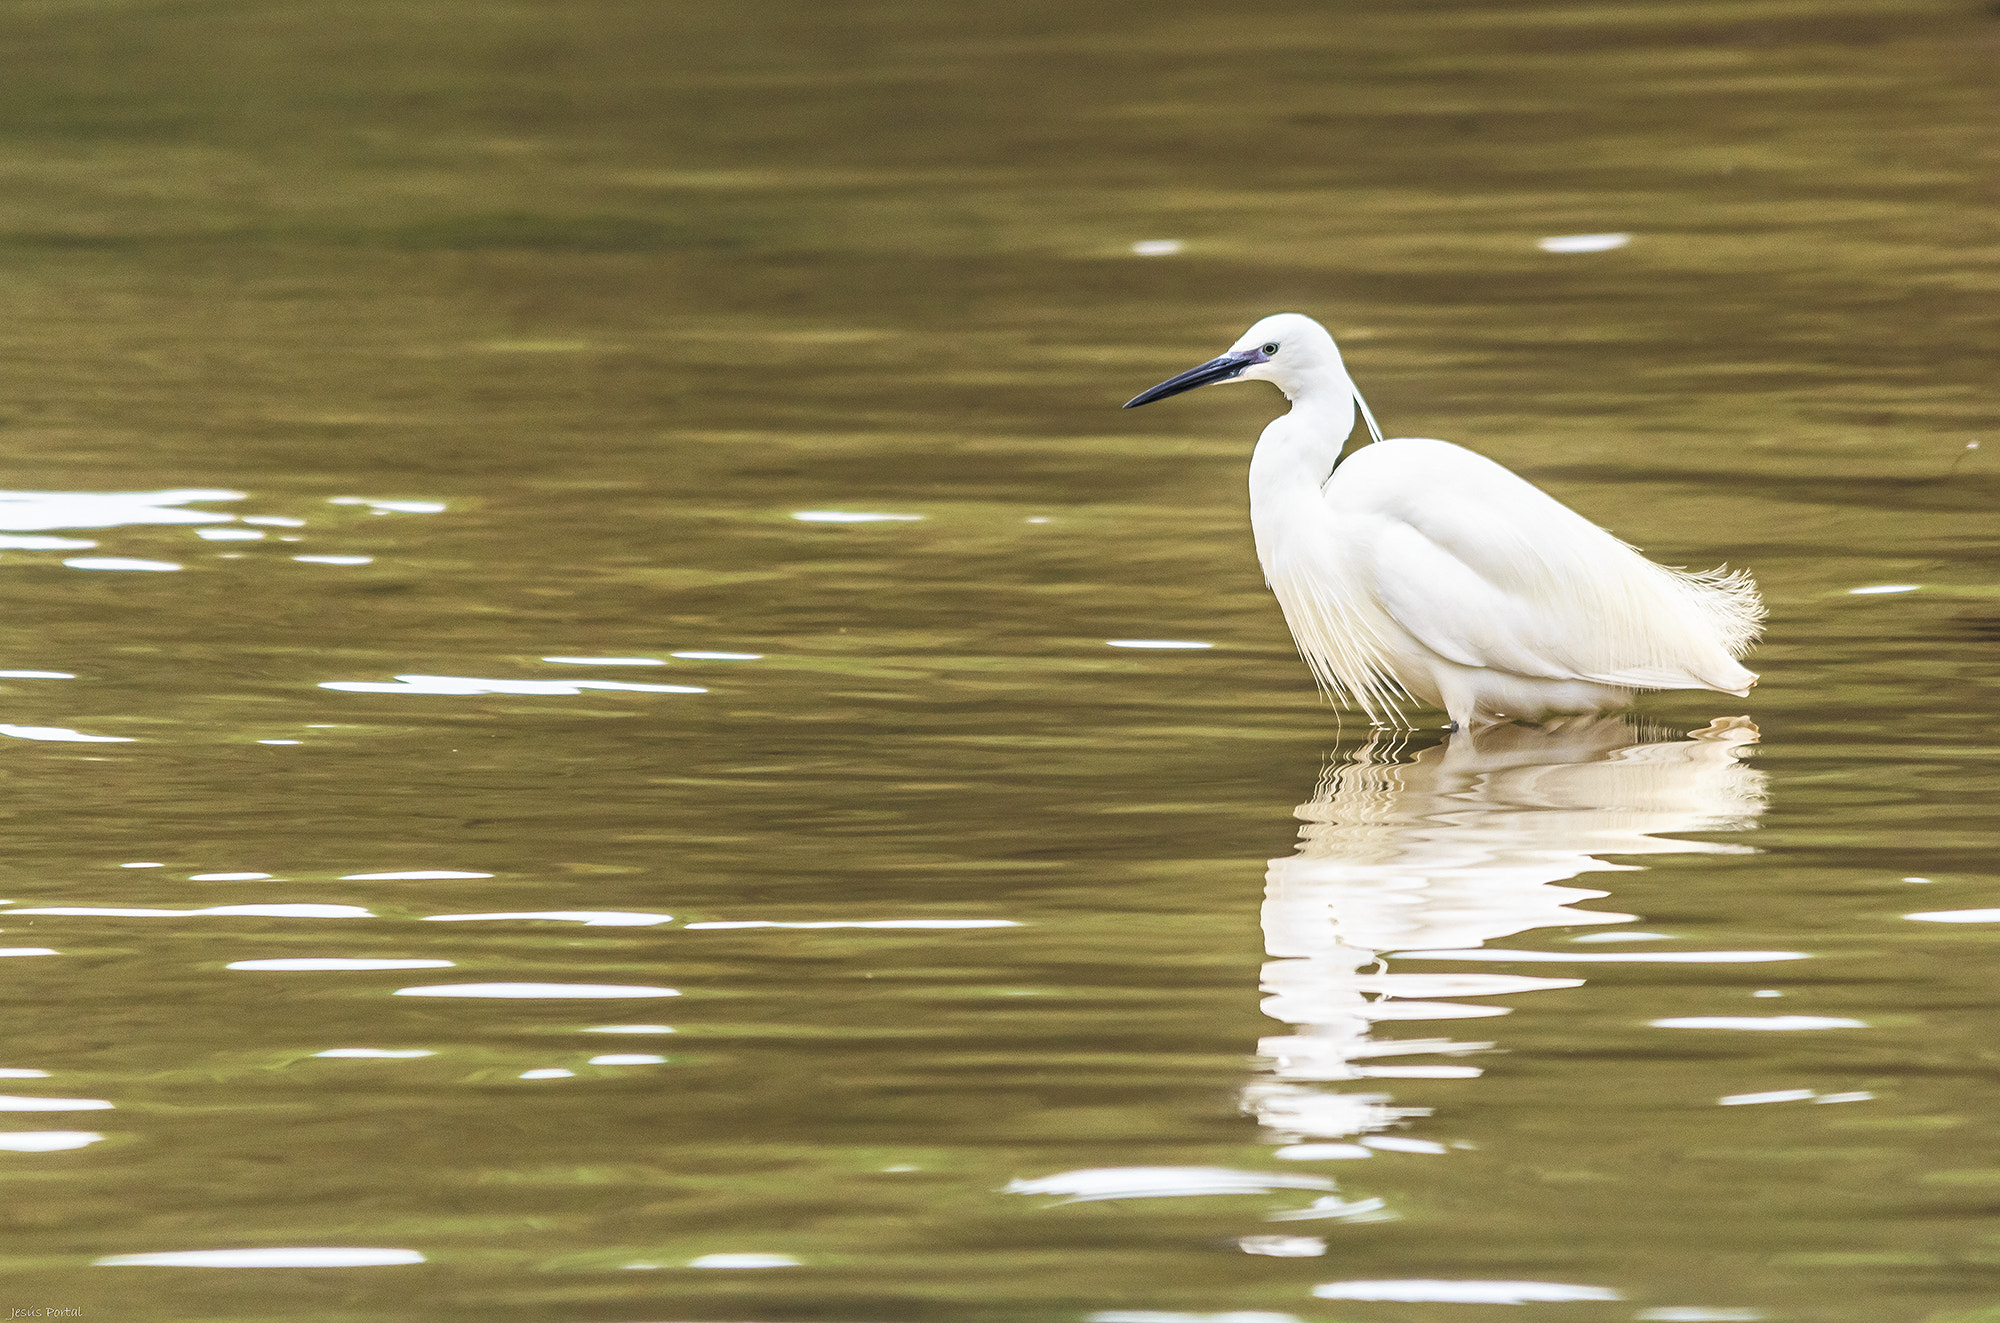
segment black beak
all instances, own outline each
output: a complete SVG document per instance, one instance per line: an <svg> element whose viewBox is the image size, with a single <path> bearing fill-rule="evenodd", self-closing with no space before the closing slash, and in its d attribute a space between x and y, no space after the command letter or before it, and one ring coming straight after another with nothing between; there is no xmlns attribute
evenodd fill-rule
<svg viewBox="0 0 2000 1323"><path fill-rule="evenodd" d="M1173 377L1143 392L1126 403L1123 408L1133 408L1206 385L1232 380L1248 367L1268 360L1258 349L1234 354L1226 354Z"/></svg>

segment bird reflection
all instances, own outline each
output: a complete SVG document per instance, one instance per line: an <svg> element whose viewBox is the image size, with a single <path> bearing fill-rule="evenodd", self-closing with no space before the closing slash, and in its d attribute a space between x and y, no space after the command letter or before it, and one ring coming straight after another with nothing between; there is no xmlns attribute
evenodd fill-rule
<svg viewBox="0 0 2000 1323"><path fill-rule="evenodd" d="M1637 868L1602 857L1671 853L1741 853L1745 845L1664 838L1663 834L1751 829L1764 807L1764 777L1741 760L1759 733L1748 718L1721 719L1682 738L1661 738L1616 717L1461 733L1405 757L1407 737L1384 732L1326 770L1312 799L1298 809L1302 842L1296 854L1270 863L1262 920L1269 961L1263 968L1264 1012L1291 1029L1260 1041L1266 1071L1244 1090L1243 1102L1287 1158L1362 1157L1371 1148L1440 1151L1441 1145L1407 1135L1378 1134L1429 1109L1396 1107L1388 1094L1326 1087L1341 1081L1473 1077L1481 1070L1464 1059L1493 1045L1444 1037L1376 1037L1384 1022L1480 1019L1507 1015L1509 1006L1455 1000L1578 986L1584 980L1499 974L1394 972L1383 953L1431 948L1466 948L1538 927L1626 924L1635 916L1577 906L1610 893L1563 883L1589 873ZM1334 1198L1292 1217L1368 1215ZM1625 935L1607 926L1583 940L1615 940Z"/></svg>

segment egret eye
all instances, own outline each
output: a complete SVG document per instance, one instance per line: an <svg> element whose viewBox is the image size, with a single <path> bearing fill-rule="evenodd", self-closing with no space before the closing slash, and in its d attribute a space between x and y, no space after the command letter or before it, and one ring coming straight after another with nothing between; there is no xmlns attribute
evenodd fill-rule
<svg viewBox="0 0 2000 1323"><path fill-rule="evenodd" d="M1280 350L1280 345L1276 342L1265 343L1261 348L1261 352L1268 357L1276 354Z"/></svg>

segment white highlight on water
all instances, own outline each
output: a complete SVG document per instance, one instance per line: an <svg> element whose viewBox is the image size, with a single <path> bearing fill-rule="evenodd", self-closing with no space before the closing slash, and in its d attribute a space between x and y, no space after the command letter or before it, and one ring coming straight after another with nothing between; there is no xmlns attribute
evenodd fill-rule
<svg viewBox="0 0 2000 1323"><path fill-rule="evenodd" d="M1274 1150L1272 1156L1285 1160L1309 1161L1365 1159L1374 1156L1373 1150L1359 1144L1330 1142L1287 1145Z"/></svg>
<svg viewBox="0 0 2000 1323"><path fill-rule="evenodd" d="M92 1261L95 1266L156 1266L221 1268L313 1268L399 1265L425 1262L425 1257L415 1250L365 1247L284 1247L178 1251L104 1256Z"/></svg>
<svg viewBox="0 0 2000 1323"><path fill-rule="evenodd" d="M224 967L231 970L262 971L357 971L455 967L455 962L446 960L408 959L335 958L331 957L259 959L231 962Z"/></svg>
<svg viewBox="0 0 2000 1323"><path fill-rule="evenodd" d="M1564 254L1592 253L1613 250L1627 245L1633 236L1627 232L1591 234L1547 237L1537 240L1537 247L1546 252Z"/></svg>
<svg viewBox="0 0 2000 1323"><path fill-rule="evenodd" d="M753 920L696 922L685 924L685 930L780 929L810 930L819 929L929 929L940 930L1012 927L1023 926L1017 922L997 919L910 919L905 920L849 921L813 921L791 922Z"/></svg>
<svg viewBox="0 0 2000 1323"><path fill-rule="evenodd" d="M1448 1151L1446 1145L1439 1142L1410 1137L1377 1135L1363 1138L1359 1143L1373 1150L1430 1154L1442 1154Z"/></svg>
<svg viewBox="0 0 2000 1323"><path fill-rule="evenodd" d="M564 911L516 912L430 915L422 921L443 922L533 920L571 922L591 926L650 926L673 921L673 915L635 912Z"/></svg>
<svg viewBox="0 0 2000 1323"><path fill-rule="evenodd" d="M628 985L509 982L505 983L478 983L420 986L399 989L392 995L461 998L544 999L585 999L679 997L682 993L672 988Z"/></svg>
<svg viewBox="0 0 2000 1323"><path fill-rule="evenodd" d="M118 557L75 557L65 559L62 563L68 567L81 570L104 571L170 572L182 570L183 566L178 563L146 559Z"/></svg>
<svg viewBox="0 0 2000 1323"><path fill-rule="evenodd" d="M320 918L375 918L370 910L357 906L314 903L251 903L184 910L160 908L118 907L43 907L12 910L10 914L58 915L104 917L176 917L221 916Z"/></svg>
<svg viewBox="0 0 2000 1323"><path fill-rule="evenodd" d="M625 1034L668 1034L677 1032L673 1026L647 1024L649 1025L615 1025L599 1026L588 1028L583 1032Z"/></svg>
<svg viewBox="0 0 2000 1323"><path fill-rule="evenodd" d="M1792 960L1810 958L1808 953L1777 951L1705 951L1580 953L1486 948L1460 950L1409 950L1395 953L1399 958L1410 959L1529 962L1600 963L1742 963Z"/></svg>
<svg viewBox="0 0 2000 1323"><path fill-rule="evenodd" d="M1274 1257L1317 1257L1325 1254L1328 1244L1323 1238L1308 1236L1254 1235L1238 1237L1237 1247L1245 1253Z"/></svg>
<svg viewBox="0 0 2000 1323"><path fill-rule="evenodd" d="M27 1152L49 1152L80 1148L103 1140L106 1136L95 1132L69 1131L18 1131L14 1132L0 1132L0 1151Z"/></svg>
<svg viewBox="0 0 2000 1323"><path fill-rule="evenodd" d="M429 675L399 675L391 682L321 682L318 687L336 691L355 692L448 695L516 694L525 695L574 696L586 690L689 694L707 694L707 689L693 686L648 684L601 680L511 680Z"/></svg>
<svg viewBox="0 0 2000 1323"><path fill-rule="evenodd" d="M1065 1203L1120 1199L1228 1195L1267 1194L1286 1189L1333 1190L1336 1184L1329 1178L1302 1174L1272 1173L1208 1167L1121 1167L1080 1169L1034 1179L1015 1179L1005 1187L1005 1192L1028 1195L1066 1195Z"/></svg>
<svg viewBox="0 0 2000 1323"><path fill-rule="evenodd" d="M1729 1106L1756 1105L1810 1100L1816 1097L1816 1091L1809 1089L1793 1089L1758 1092L1725 1096L1717 1099L1718 1105Z"/></svg>
<svg viewBox="0 0 2000 1323"><path fill-rule="evenodd" d="M926 517L919 514L828 511L804 511L791 514L794 520L805 522L843 524L855 523L919 521Z"/></svg>
<svg viewBox="0 0 2000 1323"><path fill-rule="evenodd" d="M132 737L117 737L87 734L69 728L0 724L0 735L36 741L55 742L134 742Z"/></svg>
<svg viewBox="0 0 2000 1323"><path fill-rule="evenodd" d="M55 1098L0 1095L0 1111L75 1111L112 1109L114 1104L106 1100L74 1098Z"/></svg>
<svg viewBox="0 0 2000 1323"><path fill-rule="evenodd" d="M1475 1303L1512 1304L1593 1301L1615 1301L1622 1298L1616 1291L1600 1287L1545 1282L1412 1279L1342 1281L1314 1287L1312 1294L1317 1298L1412 1303Z"/></svg>
<svg viewBox="0 0 2000 1323"><path fill-rule="evenodd" d="M233 516L204 511L175 508L192 502L244 500L246 493L219 489L170 489L151 492L54 492L12 491L0 492L0 529L19 531L77 528L101 528L145 524L203 523L233 522Z"/></svg>
<svg viewBox="0 0 2000 1323"><path fill-rule="evenodd" d="M377 512L410 513L438 513L447 510L446 503L439 501L415 500L390 500L346 496L329 498L328 504L351 506L365 506Z"/></svg>

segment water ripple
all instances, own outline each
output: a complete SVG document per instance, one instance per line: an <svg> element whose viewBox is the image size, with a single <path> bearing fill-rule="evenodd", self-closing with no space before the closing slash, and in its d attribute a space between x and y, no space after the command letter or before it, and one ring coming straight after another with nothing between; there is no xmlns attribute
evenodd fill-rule
<svg viewBox="0 0 2000 1323"><path fill-rule="evenodd" d="M576 695L588 690L686 694L703 694L710 691L702 687L596 680L509 680L413 674L396 676L392 682L339 681L319 683L319 688L349 692L448 695L512 694L521 695Z"/></svg>
<svg viewBox="0 0 2000 1323"><path fill-rule="evenodd" d="M515 982L494 982L410 987L397 990L394 995L432 997L522 999L587 999L677 997L682 993L670 988L628 985Z"/></svg>
<svg viewBox="0 0 2000 1323"><path fill-rule="evenodd" d="M663 914L605 911L527 911L493 913L447 914L424 916L424 922L443 922L530 920L570 922L590 926L649 926L671 922L674 916Z"/></svg>
<svg viewBox="0 0 2000 1323"><path fill-rule="evenodd" d="M345 1247L275 1247L157 1252L106 1256L93 1260L95 1266L150 1266L216 1268L317 1268L399 1265L426 1262L424 1254L408 1249Z"/></svg>

